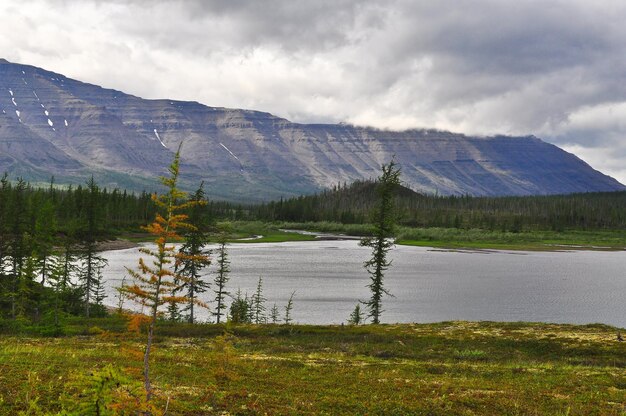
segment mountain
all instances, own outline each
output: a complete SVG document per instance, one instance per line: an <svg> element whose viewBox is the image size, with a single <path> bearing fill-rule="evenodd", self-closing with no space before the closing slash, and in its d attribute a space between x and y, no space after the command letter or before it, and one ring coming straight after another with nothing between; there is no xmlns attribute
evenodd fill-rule
<svg viewBox="0 0 626 416"><path fill-rule="evenodd" d="M181 154L181 168L184 186L191 189L204 179L211 196L231 200L265 200L314 192L335 184L378 176L381 164L387 162L394 156L402 168L402 180L413 190L426 193L488 195L522 195L624 190L624 185L592 168L575 156L534 137L475 137L434 130L391 131L340 124L299 124L263 112L207 106L198 103L169 100L147 100L117 91L77 81L36 67L0 60L0 170L35 181L48 181L53 174L58 182L82 183L91 173L102 186L119 186L138 190L156 187L156 176L164 173L180 143L184 141Z"/></svg>

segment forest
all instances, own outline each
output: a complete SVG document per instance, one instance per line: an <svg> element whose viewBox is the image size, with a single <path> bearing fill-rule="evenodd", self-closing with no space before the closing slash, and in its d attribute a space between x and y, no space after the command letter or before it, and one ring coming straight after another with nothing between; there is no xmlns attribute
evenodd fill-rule
<svg viewBox="0 0 626 416"><path fill-rule="evenodd" d="M518 232L536 230L589 230L626 229L626 192L572 194L568 195L487 197L422 195L399 185L396 193L395 204L398 224L410 227L472 228ZM305 196L254 206L247 207L243 210L250 218L268 221L311 222L326 221L347 224L363 224L369 222L375 202L376 183L369 181L358 181L348 185L339 185L315 195Z"/></svg>
<svg viewBox="0 0 626 416"><path fill-rule="evenodd" d="M52 181L47 189L33 188L21 179L11 182L5 174L0 181L0 316L7 319L0 321L10 328L33 322L42 323L46 331L59 332L64 315L104 316L106 312L102 302L104 298L102 272L107 263L98 253L97 241L112 237L122 229L136 228L141 224L145 224L150 216L154 216L155 209L148 194L132 195L125 192L101 190L92 178L86 181L85 186L71 187L65 190L57 189Z"/></svg>

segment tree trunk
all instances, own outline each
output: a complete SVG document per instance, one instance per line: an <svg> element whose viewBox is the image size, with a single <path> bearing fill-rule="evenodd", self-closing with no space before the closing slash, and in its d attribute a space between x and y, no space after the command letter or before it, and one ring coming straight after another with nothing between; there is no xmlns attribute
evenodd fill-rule
<svg viewBox="0 0 626 416"><path fill-rule="evenodd" d="M144 355L144 386L146 393L146 397L149 402L152 396L152 391L151 384L149 376L149 357L150 359L151 346L153 338L154 328L156 317L156 310L149 325L148 338Z"/></svg>

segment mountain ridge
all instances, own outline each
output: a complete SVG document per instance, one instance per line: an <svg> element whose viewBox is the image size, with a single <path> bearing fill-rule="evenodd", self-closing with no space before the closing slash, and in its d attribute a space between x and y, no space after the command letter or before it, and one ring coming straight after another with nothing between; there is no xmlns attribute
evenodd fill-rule
<svg viewBox="0 0 626 416"><path fill-rule="evenodd" d="M179 144L184 140L181 156L183 186L190 189L203 179L213 197L234 200L262 200L312 193L339 183L377 177L381 166L394 156L403 169L403 180L413 190L425 193L487 195L523 195L622 190L626 188L614 179L600 173L578 158L533 136L471 136L431 129L387 130L343 124L300 124L262 111L207 106L197 102L165 99L147 99L75 80L37 67L0 61L0 170L38 180L53 173L60 182L79 182L92 173L104 186L121 186L139 190L156 186L156 176L163 174Z"/></svg>

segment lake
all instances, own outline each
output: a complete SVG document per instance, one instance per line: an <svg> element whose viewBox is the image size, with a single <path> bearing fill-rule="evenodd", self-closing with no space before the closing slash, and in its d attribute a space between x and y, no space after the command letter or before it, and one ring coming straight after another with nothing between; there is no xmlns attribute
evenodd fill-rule
<svg viewBox="0 0 626 416"><path fill-rule="evenodd" d="M385 286L395 297L384 297L382 322L434 322L451 320L530 321L583 324L588 323L603 323L626 328L626 251L610 252L598 251L526 252L500 251L451 251L420 247L397 246L391 251L392 265L385 275ZM370 256L370 249L357 246L359 241L313 241L307 242L232 244L228 246L232 269L228 286L233 295L239 287L245 293L252 294L261 275L268 311L275 302L283 312L291 292L295 290L293 316L298 323L324 324L345 322L359 300L369 299L368 276L361 264ZM116 304L114 287L119 285L125 273L124 266L136 267L139 253L137 248L103 252L109 263L104 273L107 282L108 304ZM200 320L206 320L210 317L206 311L199 311ZM207 291L203 299L209 300L213 295ZM128 300L124 307L131 307Z"/></svg>

